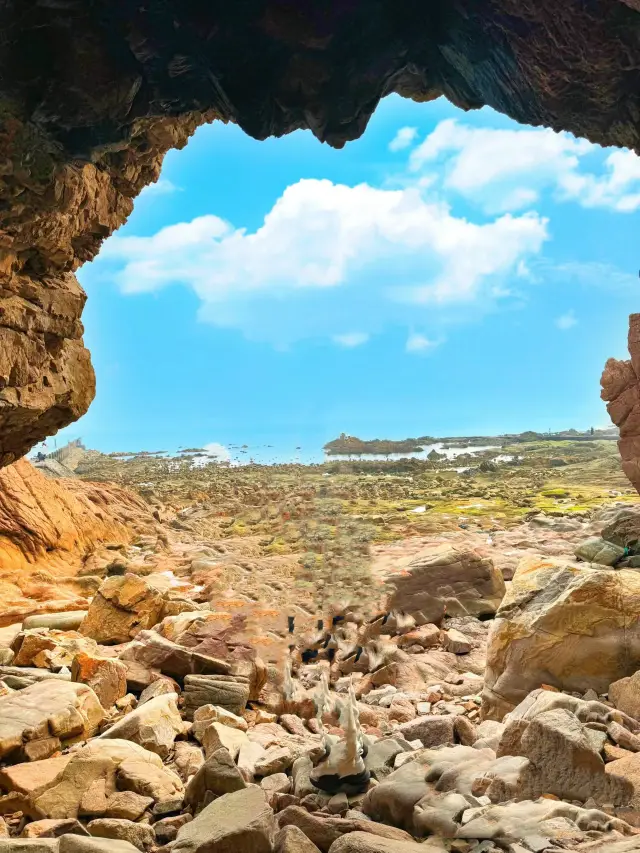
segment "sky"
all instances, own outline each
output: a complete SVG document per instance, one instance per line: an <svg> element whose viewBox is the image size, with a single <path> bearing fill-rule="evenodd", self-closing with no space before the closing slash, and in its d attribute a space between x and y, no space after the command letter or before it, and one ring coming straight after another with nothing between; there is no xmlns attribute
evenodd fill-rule
<svg viewBox="0 0 640 853"><path fill-rule="evenodd" d="M474 435L608 425L609 420L599 396L599 377L607 357L626 357L627 316L639 307L637 229L640 206L640 159L629 151L601 148L567 134L521 126L489 109L464 113L443 100L420 105L393 95L380 104L362 138L337 151L319 143L308 130L260 143L222 122L200 128L182 151L168 152L159 182L140 193L128 223L105 242L97 259L81 268L78 276L89 297L84 313L85 337L97 374L97 396L86 416L56 436L57 445L76 437L104 452L214 445L224 457L230 445L247 444L254 458L320 458L322 444L343 432L365 438Z"/></svg>

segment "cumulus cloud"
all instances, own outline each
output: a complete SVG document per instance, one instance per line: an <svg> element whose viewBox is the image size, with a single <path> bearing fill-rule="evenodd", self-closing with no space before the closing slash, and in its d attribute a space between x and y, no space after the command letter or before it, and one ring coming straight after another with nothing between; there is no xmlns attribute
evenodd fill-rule
<svg viewBox="0 0 640 853"><path fill-rule="evenodd" d="M366 333L358 332L351 332L342 334L334 335L332 339L336 344L346 348L352 348L360 346L364 344L368 341L370 336Z"/></svg>
<svg viewBox="0 0 640 853"><path fill-rule="evenodd" d="M423 353L438 346L440 342L434 341L419 333L411 333L407 339L405 347L406 351L410 353Z"/></svg>
<svg viewBox="0 0 640 853"><path fill-rule="evenodd" d="M479 224L453 215L448 205L439 197L425 197L418 188L380 189L364 184L351 187L326 180L306 179L287 187L255 232L235 227L213 214L169 226L148 237L114 235L104 246L98 261L115 266L113 276L124 293L150 292L177 283L191 288L201 301L200 318L213 323L240 328L253 337L285 343L310 335L336 335L335 300L329 311L326 294L339 288L349 289L353 319L348 305L340 316L342 326L353 323L361 334L369 334L392 316L398 322L416 319L409 305L444 306L497 298L503 293L500 281L529 256L538 253L547 236L547 221L532 211L520 216L509 214Z"/></svg>
<svg viewBox="0 0 640 853"><path fill-rule="evenodd" d="M424 141L412 150L409 159L409 171L415 175L437 167L443 174L442 186L478 203L490 212L524 209L535 203L544 188L551 188L559 199L575 201L586 207L606 207L622 212L630 212L640 208L640 159L631 151L616 150L605 157L598 174L581 170L585 160L601 151L597 146L566 133L556 133L549 129L502 129L471 127L451 119L442 121Z"/></svg>
<svg viewBox="0 0 640 853"><path fill-rule="evenodd" d="M562 315L555 320L555 324L559 329L563 330L567 330L575 326L578 322L578 321L573 310L569 310L568 312Z"/></svg>
<svg viewBox="0 0 640 853"><path fill-rule="evenodd" d="M397 152L408 148L414 141L418 134L418 129L415 127L403 127L398 130L395 136L388 146L390 151Z"/></svg>

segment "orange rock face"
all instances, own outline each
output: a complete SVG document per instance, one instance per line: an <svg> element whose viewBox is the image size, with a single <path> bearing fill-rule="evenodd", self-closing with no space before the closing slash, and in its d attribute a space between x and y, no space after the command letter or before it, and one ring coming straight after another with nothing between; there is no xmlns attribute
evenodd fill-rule
<svg viewBox="0 0 640 853"><path fill-rule="evenodd" d="M151 528L152 520L145 504L130 492L114 485L86 483L76 480L49 480L24 460L0 470L0 623L5 625L19 620L32 613L62 610L86 609L89 589L77 578L85 557L102 543L126 544L136 532Z"/></svg>
<svg viewBox="0 0 640 853"><path fill-rule="evenodd" d="M640 492L640 313L630 315L629 322L628 347L631 360L619 360L611 358L607 361L601 379L602 390L601 396L607 403L607 409L612 421L620 428L620 438L618 445L622 461L623 471L636 489Z"/></svg>

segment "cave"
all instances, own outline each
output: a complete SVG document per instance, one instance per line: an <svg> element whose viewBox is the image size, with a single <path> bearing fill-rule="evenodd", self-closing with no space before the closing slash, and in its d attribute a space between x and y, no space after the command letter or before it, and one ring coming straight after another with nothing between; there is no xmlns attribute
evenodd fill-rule
<svg viewBox="0 0 640 853"><path fill-rule="evenodd" d="M126 220L142 187L158 179L164 154L173 147L181 148L200 124L215 121L233 122L259 140L307 127L321 142L339 148L362 134L379 101L391 92L424 103L443 96L464 111L489 106L522 123L567 131L600 144L640 150L640 5L637 0L540 0L534 4L504 0L435 0L427 4L401 0L244 0L233 5L201 0L111 0L6 0L0 5L2 105L0 195L2 202L0 241L0 466L12 464L37 443L84 415L96 391L89 351L83 345L81 316L86 297L73 272L98 253L101 243ZM638 486L633 410L638 388L635 362L609 364L605 389L613 420L622 425L624 470Z"/></svg>

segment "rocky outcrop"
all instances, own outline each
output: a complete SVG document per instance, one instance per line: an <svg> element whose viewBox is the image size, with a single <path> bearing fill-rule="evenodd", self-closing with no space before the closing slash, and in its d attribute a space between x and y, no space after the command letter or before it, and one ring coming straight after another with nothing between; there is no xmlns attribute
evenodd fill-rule
<svg viewBox="0 0 640 853"><path fill-rule="evenodd" d="M638 148L640 100L633 69L640 63L639 20L636 0L612 0L586 6L578 0L566 0L560 16L553 0L523 6L513 0L497 0L480 8L471 0L425 4L379 0L328 4L321 14L310 4L255 0L220 7L202 2L161 6L152 14L135 4L97 0L88 7L81 3L4 4L0 12L0 30L12 35L0 45L3 115L0 148L0 465L8 465L41 439L84 414L94 394L94 374L82 338L81 313L85 298L73 272L96 254L102 240L126 220L138 191L157 178L165 151L183 145L199 123L216 119L235 122L247 133L261 139L305 127L336 148L361 135L381 98L393 92L424 102L443 96L466 110L488 105L526 124L552 126L603 143Z"/></svg>
<svg viewBox="0 0 640 853"><path fill-rule="evenodd" d="M438 622L446 615L452 616L492 616L499 606L505 592L505 585L503 577L490 558L482 556L474 550L447 545L429 547L387 579L387 584L392 589L387 604L389 610L413 615L419 625Z"/></svg>
<svg viewBox="0 0 640 853"><path fill-rule="evenodd" d="M619 427L620 435L618 446L622 460L623 471L636 489L640 492L640 313L630 315L629 322L628 347L630 356L630 360L619 360L611 358L607 361L601 379L602 390L601 396L607 403L607 410L612 421Z"/></svg>
<svg viewBox="0 0 640 853"><path fill-rule="evenodd" d="M599 694L606 693L611 683L636 671L637 649L640 642L640 573L630 570L614 571L589 564L574 564L560 560L525 558L520 563L490 631L483 697L484 715L499 720L532 690L546 684L557 688L583 692L591 688Z"/></svg>
<svg viewBox="0 0 640 853"><path fill-rule="evenodd" d="M85 586L73 579L83 567L83 560L103 543L117 546L129 542L136 533L153 530L154 520L143 501L127 490L111 484L107 485L71 480L59 481L46 478L24 459L0 471L0 625L19 620L32 613L60 610L83 610L87 604Z"/></svg>

